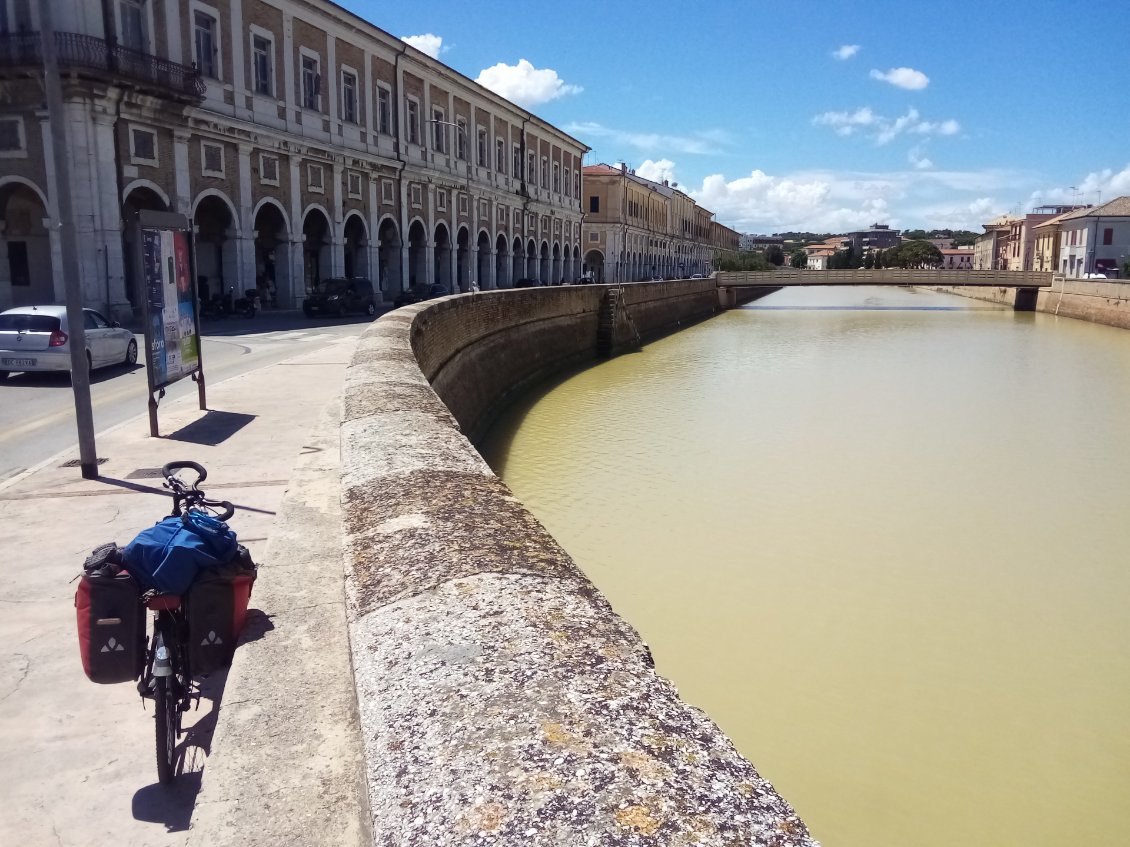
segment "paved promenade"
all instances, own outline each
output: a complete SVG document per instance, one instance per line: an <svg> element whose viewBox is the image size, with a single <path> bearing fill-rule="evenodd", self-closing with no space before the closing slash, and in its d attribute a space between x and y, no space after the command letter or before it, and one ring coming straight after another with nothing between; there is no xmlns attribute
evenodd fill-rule
<svg viewBox="0 0 1130 847"><path fill-rule="evenodd" d="M198 410L195 395L161 405L161 439L149 438L143 393L137 418L97 437L101 479L84 481L77 468L61 467L78 449L6 482L0 490L0 548L5 552L7 585L0 603L0 768L0 843L27 845L166 845L223 843L225 817L263 815L293 832L295 844L351 844L361 836L360 784L356 774L355 704L345 634L337 507L339 403L344 371L357 341L351 337L310 353L208 386L209 412ZM186 716L185 773L171 789L156 784L152 706L143 704L132 684L98 686L84 678L78 656L72 582L91 548L108 540L122 543L169 512L170 498L148 471L175 459L192 459L209 469L206 491L241 508L231 523L260 565L249 624L251 641L239 649L234 671L208 679L198 709ZM252 752L270 743L274 770L259 783L225 783L243 751ZM306 539L285 531L296 513L313 529ZM213 747L213 732L220 714L224 715Z"/></svg>

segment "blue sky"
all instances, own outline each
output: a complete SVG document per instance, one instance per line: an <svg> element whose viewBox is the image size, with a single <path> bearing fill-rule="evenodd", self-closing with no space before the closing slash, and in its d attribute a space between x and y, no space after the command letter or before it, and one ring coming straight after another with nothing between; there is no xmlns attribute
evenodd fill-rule
<svg viewBox="0 0 1130 847"><path fill-rule="evenodd" d="M745 232L800 230L840 232L879 222L902 228L965 228L980 231L980 224L998 214L1050 203L1092 203L1130 194L1130 3L1125 0L1033 0L1017 4L967 0L880 2L722 0L539 4L498 0L396 3L340 0L341 5L520 104L592 147L585 164L626 162L644 177L674 180L723 223Z"/></svg>

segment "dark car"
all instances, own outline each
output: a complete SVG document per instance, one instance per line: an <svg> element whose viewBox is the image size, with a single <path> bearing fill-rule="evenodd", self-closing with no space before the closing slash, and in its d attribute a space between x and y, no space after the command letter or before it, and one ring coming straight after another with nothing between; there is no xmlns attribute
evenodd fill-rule
<svg viewBox="0 0 1130 847"><path fill-rule="evenodd" d="M371 316L376 314L376 300L371 281L361 278L329 278L318 283L314 291L305 298L303 304L303 311L307 317L322 315L342 316L348 313L363 313Z"/></svg>
<svg viewBox="0 0 1130 847"><path fill-rule="evenodd" d="M428 299L446 296L452 292L442 283L433 283L428 290Z"/></svg>
<svg viewBox="0 0 1130 847"><path fill-rule="evenodd" d="M398 308L402 306L418 303L428 299L430 286L426 284L414 284L398 294L394 300L394 306Z"/></svg>

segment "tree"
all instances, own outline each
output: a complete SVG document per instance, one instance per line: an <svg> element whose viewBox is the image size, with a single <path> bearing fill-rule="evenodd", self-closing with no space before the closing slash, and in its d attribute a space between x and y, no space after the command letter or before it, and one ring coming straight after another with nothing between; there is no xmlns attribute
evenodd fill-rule
<svg viewBox="0 0 1130 847"><path fill-rule="evenodd" d="M794 268L806 268L808 256L806 251L802 249L797 249L790 255L790 265Z"/></svg>
<svg viewBox="0 0 1130 847"><path fill-rule="evenodd" d="M905 241L899 246L890 250L885 258L889 260L889 266L895 266L903 268L911 268L932 267L941 264L943 260L942 252L934 245L927 241L918 240L914 241ZM894 256L889 255L894 252Z"/></svg>
<svg viewBox="0 0 1130 847"><path fill-rule="evenodd" d="M783 265L785 261L784 253L781 247L777 245L771 245L766 251L766 260L773 265L779 267Z"/></svg>
<svg viewBox="0 0 1130 847"><path fill-rule="evenodd" d="M739 253L728 252L716 259L714 265L717 270L730 272L741 271L766 271L773 268L767 261L763 253L756 251L743 251Z"/></svg>
<svg viewBox="0 0 1130 847"><path fill-rule="evenodd" d="M864 257L863 263L863 267L869 270L874 267L875 259L875 252L868 252Z"/></svg>

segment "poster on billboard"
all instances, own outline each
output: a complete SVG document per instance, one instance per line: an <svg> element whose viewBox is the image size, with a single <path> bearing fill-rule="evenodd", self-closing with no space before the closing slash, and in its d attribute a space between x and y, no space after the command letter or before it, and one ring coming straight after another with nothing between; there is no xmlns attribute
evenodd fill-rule
<svg viewBox="0 0 1130 847"><path fill-rule="evenodd" d="M147 357L151 390L157 390L194 373L200 368L200 355L197 328L196 303L192 278L188 232L144 227L140 229L145 288Z"/></svg>

